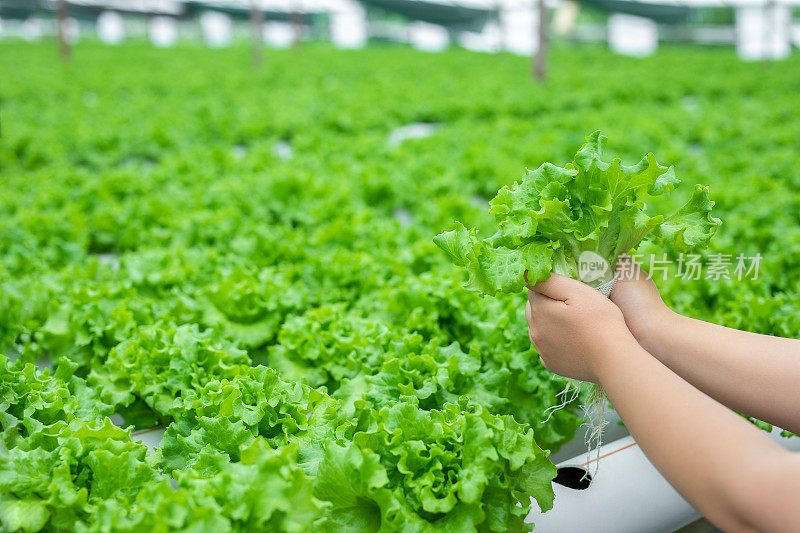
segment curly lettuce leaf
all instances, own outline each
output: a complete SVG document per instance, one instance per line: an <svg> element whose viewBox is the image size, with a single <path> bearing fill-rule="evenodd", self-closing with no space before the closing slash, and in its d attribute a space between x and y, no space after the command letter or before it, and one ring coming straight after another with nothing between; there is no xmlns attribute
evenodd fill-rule
<svg viewBox="0 0 800 533"><path fill-rule="evenodd" d="M618 157L606 162L602 157L606 138L597 131L589 136L570 164L563 168L547 163L527 172L521 181L500 189L489 205L498 231L496 235L480 240L475 229L468 229L457 221L455 229L436 236L433 242L447 253L453 263L466 269L469 275L467 287L489 295L520 292L525 284L525 273L530 284L547 278L552 271L580 280L579 261L582 253L589 252L605 261L608 267L603 278L587 280L598 285L609 280L620 255L635 249L643 240L651 239L678 252L705 247L721 222L710 215L714 202L708 198L708 187L696 186L688 202L673 214L647 214L644 199L671 193L681 181L675 177L673 168L660 165L651 152L635 165L623 165Z"/></svg>
<svg viewBox="0 0 800 533"><path fill-rule="evenodd" d="M553 501L552 481L556 469L548 458L548 453L537 446L531 429L508 416L494 416L482 407L448 404L441 410L422 410L412 403L403 402L376 410L356 401L355 426L346 428L344 436L350 444L328 446L318 472L316 496L331 501L330 517L344 531L373 531L369 526L379 519L382 531L527 531L531 526L524 524L532 495L543 509L551 509Z"/></svg>
<svg viewBox="0 0 800 533"><path fill-rule="evenodd" d="M266 446L262 439L242 449L242 462L221 465L220 471L209 475L197 468L176 472L176 482L174 488L167 479L144 486L129 506L116 505L110 500L101 502L95 515L78 530L92 533L154 531L215 531L224 532L277 531L299 533L321 529L325 519L323 513L327 505L312 496L313 482L297 465L297 447L291 445L275 451Z"/></svg>

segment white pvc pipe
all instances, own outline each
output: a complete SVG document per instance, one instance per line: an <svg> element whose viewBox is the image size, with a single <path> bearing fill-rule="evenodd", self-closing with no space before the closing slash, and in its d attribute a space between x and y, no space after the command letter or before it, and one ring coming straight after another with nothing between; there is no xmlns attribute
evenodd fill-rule
<svg viewBox="0 0 800 533"><path fill-rule="evenodd" d="M594 533L661 533L674 531L700 518L700 514L673 489L648 460L632 437L628 436L601 447L599 471L586 490L571 489L554 483L555 501L553 509L543 514L533 499L532 510L525 522L534 522L536 533L570 533L580 531L590 531ZM788 449L800 452L800 438L785 439L779 436L780 430L775 429L771 436ZM557 464L559 468L570 466L588 467L585 453ZM588 464L590 472L594 472L596 462Z"/></svg>
<svg viewBox="0 0 800 533"><path fill-rule="evenodd" d="M582 454L586 455L588 451L587 445L585 441L586 432L600 424L598 414L594 408L590 413L584 415L584 417L590 419L591 423L581 425L578 429L574 438L562 446L559 451L551 455L550 459L554 464L558 464L568 459L576 458ZM604 414L604 424L602 438L602 442L610 443L629 435L627 428L621 423L621 419L613 408L607 407ZM585 459L581 462L585 462L589 459Z"/></svg>

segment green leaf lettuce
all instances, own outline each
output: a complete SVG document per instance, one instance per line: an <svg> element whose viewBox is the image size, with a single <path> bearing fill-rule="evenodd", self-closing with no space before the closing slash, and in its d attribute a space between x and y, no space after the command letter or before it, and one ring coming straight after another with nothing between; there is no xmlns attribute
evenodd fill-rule
<svg viewBox="0 0 800 533"><path fill-rule="evenodd" d="M584 252L591 252L604 260L609 267L604 278L589 280L597 285L609 280L620 255L631 251L647 238L680 252L706 246L720 224L710 213L713 203L708 196L708 188L697 184L686 204L671 215L646 213L645 199L671 193L681 181L675 177L673 168L660 165L651 152L635 165L625 166L618 157L608 162L602 158L606 137L596 132L589 136L570 164L563 168L547 163L532 171L528 170L522 180L500 190L490 204L490 212L498 229L497 234L481 240L474 229L468 229L457 221L455 229L436 236L433 241L449 255L454 264L465 268L469 274L468 288L487 294L520 292L523 288L525 271L530 285L547 278L552 271L580 280L579 260Z"/></svg>

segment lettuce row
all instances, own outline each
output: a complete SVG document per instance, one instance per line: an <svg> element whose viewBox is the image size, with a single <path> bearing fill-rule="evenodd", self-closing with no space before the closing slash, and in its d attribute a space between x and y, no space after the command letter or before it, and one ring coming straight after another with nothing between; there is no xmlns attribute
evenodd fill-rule
<svg viewBox="0 0 800 533"><path fill-rule="evenodd" d="M80 533L100 533L152 531L207 531L222 532L277 531L291 533L300 533L321 529L326 524L325 510L328 505L313 496L314 483L296 464L298 446L292 445L275 451L259 440L242 449L240 462L219 465L215 474L207 475L202 467L175 472L174 487L168 478L143 485L134 499L125 507L107 499L100 503L92 520L78 523L76 529Z"/></svg>
<svg viewBox="0 0 800 533"><path fill-rule="evenodd" d="M441 410L421 410L416 404L402 401L378 410L361 399L345 410L339 401L308 387L282 381L271 368L255 367L228 381L214 381L176 401L173 410L175 421L169 426L162 442L165 466L169 469L195 468L212 474L219 465L241 461L243 450L259 441L275 449L296 443L299 447L297 462L315 481L315 496L332 504L327 513L333 528L353 528L357 531L374 531L370 525L380 524L381 531L404 531L411 527L424 531L443 528L460 531L466 523L475 527L489 520L491 530L504 531L527 514L530 495L535 496L544 509L552 505L551 481L556 472L546 453L534 442L532 430L509 417L492 415L478 405L448 404ZM470 516L467 522L452 522L458 517ZM356 480L367 477L361 485ZM406 456L413 451L415 459Z"/></svg>
<svg viewBox="0 0 800 533"><path fill-rule="evenodd" d="M503 186L489 204L498 232L489 238L480 240L475 229L468 229L456 221L456 229L435 236L434 242L449 255L454 264L465 268L469 274L468 288L487 294L520 292L525 284L523 273L531 284L547 278L552 271L580 280L579 261L583 253L589 252L605 261L609 267L602 278L589 280L598 285L610 279L620 255L631 251L647 238L678 253L705 247L721 222L710 215L714 203L708 198L708 187L695 186L688 201L671 215L646 213L645 199L671 193L681 181L675 177L673 168L660 165L651 152L633 166L622 165L618 157L609 162L602 160L606 137L597 132L589 136L570 164L563 168L546 162L509 187Z"/></svg>
<svg viewBox="0 0 800 533"><path fill-rule="evenodd" d="M82 521L90 520L98 505L113 502L124 506L138 490L161 477L156 468L161 456L149 453L146 447L131 440L130 432L114 426L106 415L110 413L110 406L102 403L81 378L74 376L75 366L63 359L55 376L48 371L40 371L32 364L10 363L7 357L0 357L0 522L7 531L37 531L43 528L69 530Z"/></svg>
<svg viewBox="0 0 800 533"><path fill-rule="evenodd" d="M313 475L325 442L332 437L340 415L337 402L325 394L298 383L286 382L280 379L273 369L261 366L253 367L242 365L238 375L231 379L212 380L202 387L187 391L173 402L170 411L174 421L166 430L162 443L165 466L169 470L185 468L201 458L215 457L223 461L240 461L240 447L250 445L260 437L272 448L279 448L290 443L300 443L300 463Z"/></svg>
<svg viewBox="0 0 800 533"><path fill-rule="evenodd" d="M168 416L175 397L216 378L232 377L238 373L243 365L249 365L249 359L245 352L214 335L211 330L202 331L195 325L170 326L161 324L136 328L128 338L111 349L106 360L93 366L88 376L88 381L104 401L112 405L131 424L142 423L147 427L160 417ZM144 409L149 409L151 416L143 420L136 418L127 418L128 412L126 408L138 402L142 406L133 412L140 416Z"/></svg>
<svg viewBox="0 0 800 533"><path fill-rule="evenodd" d="M0 446L0 521L6 531L38 531L44 528L62 530L72 530L77 522L89 522L100 505L119 505L127 508L131 500L144 486L158 481L162 476L155 467L159 460L158 455L148 453L146 446L133 442L129 432L114 426L108 418L90 421L75 419L69 422L61 421L30 435L28 439L17 441L14 447L13 431L5 429Z"/></svg>
<svg viewBox="0 0 800 533"><path fill-rule="evenodd" d="M421 409L416 401L396 401L389 407L378 408L359 398L346 409L340 400L302 384L283 381L272 368L241 363L241 351L189 326L173 330L144 328L108 356L108 376L94 369L88 379L102 385L96 389L72 373L76 366L65 361L56 375L0 357L2 376L2 427L0 479L0 519L6 529L33 531L62 527L83 531L134 531L163 524L173 529L214 527L222 531L244 531L261 528L297 532L322 527L355 531L524 530L531 494L545 510L552 505L554 468L534 439L532 430L508 416L497 416L463 397L438 409ZM132 441L130 431L113 425L107 415L115 408L140 401L146 404L159 419L170 421L160 447L154 452ZM170 486L170 476L177 482L177 491ZM136 356L154 351L150 359Z"/></svg>
<svg viewBox="0 0 800 533"><path fill-rule="evenodd" d="M388 327L381 321L364 318L340 305L332 305L313 309L284 323L278 336L279 343L270 348L266 360L284 379L302 380L315 387L324 386L334 398L343 400L346 407L350 409L355 401L363 398L376 407L395 404L398 400L412 403L425 410L442 409L447 403L457 403L464 398L497 414L513 414L515 418L536 428L538 444L554 452L573 435L580 421L569 409L553 414L552 424L540 425L545 407L557 401L556 395L565 385L559 380L554 381L543 369L531 368L524 358L529 357L530 346L517 345L522 357L499 347L518 344L509 320L500 318L503 328L483 326L465 336L466 350L457 341L443 346L441 338L426 340L422 335ZM502 317L516 310L498 309L496 314ZM471 316L464 319L467 324L481 324ZM507 330L508 338L496 336L498 330ZM402 305L403 309L416 309L416 305ZM540 402L529 401L531 397L543 398ZM435 305L424 305L429 311Z"/></svg>
<svg viewBox="0 0 800 533"><path fill-rule="evenodd" d="M360 461L373 465L372 486L364 486L359 496L374 494L373 500L380 510L384 524L392 524L391 531L465 531L469 530L524 531L530 528L522 522L529 510L529 500L532 495L544 511L553 507L553 493L550 484L556 469L548 459L549 453L542 450L534 443L532 430L517 423L509 416L494 416L481 407L468 408L465 404L448 404L443 410L421 411L411 404L402 402L379 410L369 409L356 402L355 424L346 426L347 445L326 450L326 460L318 473L323 489L333 490L338 483L331 481L330 463ZM350 513L351 506L340 504L333 507L332 516Z"/></svg>

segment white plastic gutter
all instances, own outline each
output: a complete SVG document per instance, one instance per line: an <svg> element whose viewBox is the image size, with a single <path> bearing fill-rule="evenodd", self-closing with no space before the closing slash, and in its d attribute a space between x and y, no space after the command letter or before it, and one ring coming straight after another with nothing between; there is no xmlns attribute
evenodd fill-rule
<svg viewBox="0 0 800 533"><path fill-rule="evenodd" d="M585 531L596 533L659 533L672 532L700 518L700 514L674 490L649 461L631 436L627 436L601 447L599 471L585 489L571 488L554 482L555 500L553 509L543 514L534 500L526 522L534 522L536 533L571 533ZM590 473L595 471L595 452L591 457L592 462L587 463L586 452L557 464L560 478L575 486L588 466ZM770 436L789 450L800 451L800 438L783 438L779 436L780 430L776 428Z"/></svg>

